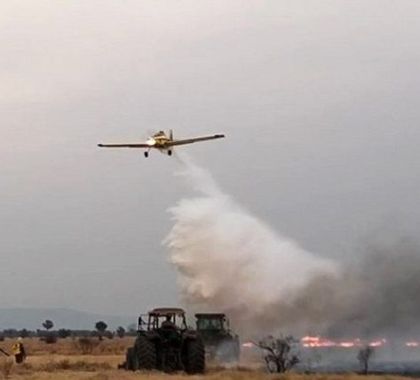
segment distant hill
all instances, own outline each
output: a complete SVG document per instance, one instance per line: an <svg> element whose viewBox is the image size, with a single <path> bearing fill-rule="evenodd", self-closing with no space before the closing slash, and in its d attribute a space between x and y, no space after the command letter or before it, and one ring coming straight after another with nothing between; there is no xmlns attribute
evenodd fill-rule
<svg viewBox="0 0 420 380"><path fill-rule="evenodd" d="M41 325L44 320L49 319L54 322L54 329L64 328L73 329L88 329L93 330L96 322L102 320L106 322L111 330L119 326L127 327L129 325L136 322L136 317L103 315L62 308L8 308L0 309L0 330L12 328L19 329L25 328L31 330L42 329Z"/></svg>

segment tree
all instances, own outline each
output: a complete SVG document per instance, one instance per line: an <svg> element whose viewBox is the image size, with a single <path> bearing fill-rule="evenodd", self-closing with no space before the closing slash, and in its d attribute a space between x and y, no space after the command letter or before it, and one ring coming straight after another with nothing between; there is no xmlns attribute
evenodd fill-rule
<svg viewBox="0 0 420 380"><path fill-rule="evenodd" d="M60 338L64 339L70 336L71 334L71 330L62 328L63 329L59 329L57 333Z"/></svg>
<svg viewBox="0 0 420 380"><path fill-rule="evenodd" d="M300 362L299 356L295 349L297 341L291 336L286 337L276 338L269 336L256 345L265 351L264 360L269 372L284 373Z"/></svg>
<svg viewBox="0 0 420 380"><path fill-rule="evenodd" d="M125 336L125 332L126 332L124 328L125 327L119 326L116 331L117 335L119 338L123 338Z"/></svg>
<svg viewBox="0 0 420 380"><path fill-rule="evenodd" d="M357 358L358 359L361 366L362 372L363 374L367 375L369 370L369 362L374 353L374 348L368 345L366 345L366 346L360 349L358 353Z"/></svg>
<svg viewBox="0 0 420 380"><path fill-rule="evenodd" d="M47 330L49 330L53 328L54 327L54 323L50 320L46 319L48 320L45 320L42 324L43 327Z"/></svg>
<svg viewBox="0 0 420 380"><path fill-rule="evenodd" d="M42 337L41 340L45 341L45 343L50 344L56 343L57 342L57 338L54 332L50 332L49 330L53 328L54 327L54 323L50 320L46 319L42 324L42 326L48 331Z"/></svg>
<svg viewBox="0 0 420 380"><path fill-rule="evenodd" d="M23 329L21 329L18 333L20 337L25 338L29 337L30 336L30 332L25 328Z"/></svg>
<svg viewBox="0 0 420 380"><path fill-rule="evenodd" d="M98 321L95 325L95 327L98 332L99 339L101 340L103 339L103 335L105 332L108 326L107 325L104 321Z"/></svg>

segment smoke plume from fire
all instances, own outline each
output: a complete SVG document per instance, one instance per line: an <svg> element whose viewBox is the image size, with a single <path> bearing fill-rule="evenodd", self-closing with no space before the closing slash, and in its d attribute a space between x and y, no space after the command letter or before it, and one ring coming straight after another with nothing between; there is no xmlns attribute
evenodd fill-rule
<svg viewBox="0 0 420 380"><path fill-rule="evenodd" d="M183 299L190 310L224 312L228 314L239 329L247 334L284 333L320 335L331 337L360 337L364 339L402 335L408 338L410 333L416 342L419 334L420 294L420 255L416 245L406 241L401 241L393 247L369 249L359 263L342 268L340 264L317 256L304 250L295 242L279 234L224 193L213 179L209 172L193 164L190 160L183 158L182 176L191 183L198 195L180 200L170 211L174 224L165 242L170 252L170 260L177 269Z"/></svg>

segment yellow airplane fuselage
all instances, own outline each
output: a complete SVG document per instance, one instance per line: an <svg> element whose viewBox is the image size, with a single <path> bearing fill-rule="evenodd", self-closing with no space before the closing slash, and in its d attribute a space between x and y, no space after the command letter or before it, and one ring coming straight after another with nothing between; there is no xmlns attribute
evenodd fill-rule
<svg viewBox="0 0 420 380"><path fill-rule="evenodd" d="M167 145L171 140L164 134L155 134L151 139L153 143L153 147L163 149L167 147Z"/></svg>
<svg viewBox="0 0 420 380"><path fill-rule="evenodd" d="M157 147L161 148L165 148L170 140L169 139L165 137L160 137L162 138L154 138L155 142L154 146Z"/></svg>

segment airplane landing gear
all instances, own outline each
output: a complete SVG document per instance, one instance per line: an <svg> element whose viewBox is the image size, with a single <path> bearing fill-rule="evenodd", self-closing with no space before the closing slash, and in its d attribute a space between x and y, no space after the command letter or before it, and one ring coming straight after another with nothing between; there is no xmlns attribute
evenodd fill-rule
<svg viewBox="0 0 420 380"><path fill-rule="evenodd" d="M147 152L146 150L144 153L145 158L148 158L149 154L148 150Z"/></svg>
<svg viewBox="0 0 420 380"><path fill-rule="evenodd" d="M172 150L168 150L167 154L168 152L168 156L171 156L172 154Z"/></svg>

